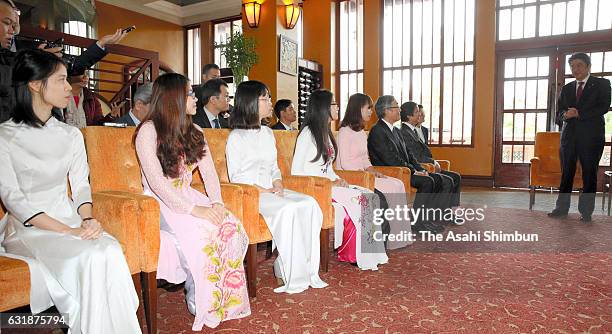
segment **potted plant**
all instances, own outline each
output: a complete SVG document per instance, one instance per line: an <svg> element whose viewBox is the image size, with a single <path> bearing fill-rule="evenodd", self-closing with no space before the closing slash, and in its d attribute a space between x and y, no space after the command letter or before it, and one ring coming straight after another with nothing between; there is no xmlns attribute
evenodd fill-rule
<svg viewBox="0 0 612 334"><path fill-rule="evenodd" d="M256 52L256 42L254 38L245 36L240 32L236 32L223 44L219 44L215 43L216 46L222 46L221 53L226 59L227 66L232 69L234 79L234 83L236 87L243 81L244 77L248 75L251 69L258 61L258 56Z"/></svg>

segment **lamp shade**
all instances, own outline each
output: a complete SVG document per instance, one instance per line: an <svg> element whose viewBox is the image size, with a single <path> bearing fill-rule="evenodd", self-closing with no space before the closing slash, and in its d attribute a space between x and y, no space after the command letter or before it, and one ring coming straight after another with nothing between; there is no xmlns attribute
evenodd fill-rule
<svg viewBox="0 0 612 334"><path fill-rule="evenodd" d="M260 16L261 4L255 1L251 1L253 2L248 2L243 4L244 9L244 13L249 27L254 28L258 27L260 19Z"/></svg>
<svg viewBox="0 0 612 334"><path fill-rule="evenodd" d="M293 29L297 23L300 15L301 13L301 7L297 4L289 4L285 6L285 15L286 13L285 22L285 27L288 29Z"/></svg>

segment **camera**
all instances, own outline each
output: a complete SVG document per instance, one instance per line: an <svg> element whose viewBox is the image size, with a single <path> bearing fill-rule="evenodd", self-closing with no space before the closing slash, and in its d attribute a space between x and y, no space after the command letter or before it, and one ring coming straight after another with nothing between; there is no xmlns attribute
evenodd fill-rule
<svg viewBox="0 0 612 334"><path fill-rule="evenodd" d="M45 44L46 42L46 48L52 48L59 47L63 47L64 42L64 38L60 38L56 40L51 42L47 41L44 41Z"/></svg>

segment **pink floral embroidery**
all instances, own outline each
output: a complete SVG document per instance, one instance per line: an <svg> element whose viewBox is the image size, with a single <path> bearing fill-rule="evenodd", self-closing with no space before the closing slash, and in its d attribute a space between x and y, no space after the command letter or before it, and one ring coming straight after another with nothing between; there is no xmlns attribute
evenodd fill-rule
<svg viewBox="0 0 612 334"><path fill-rule="evenodd" d="M238 289L244 285L245 284L243 271L238 270L234 270L228 273L227 273L224 279L223 286L228 287L234 289Z"/></svg>
<svg viewBox="0 0 612 334"><path fill-rule="evenodd" d="M207 279L216 286L212 293L214 300L212 307L209 312L215 314L220 320L224 320L227 316L227 309L236 307L244 303L239 294L240 288L245 285L244 270L242 266L242 258L240 257L233 259L229 258L227 246L231 238L236 236L236 233L241 233L241 226L232 216L226 216L225 220L219 228L217 235L218 240L204 247L203 251L209 258L212 266L208 273Z"/></svg>
<svg viewBox="0 0 612 334"><path fill-rule="evenodd" d="M231 222L226 222L220 226L218 235L223 243L227 242L234 234L236 231L235 225Z"/></svg>

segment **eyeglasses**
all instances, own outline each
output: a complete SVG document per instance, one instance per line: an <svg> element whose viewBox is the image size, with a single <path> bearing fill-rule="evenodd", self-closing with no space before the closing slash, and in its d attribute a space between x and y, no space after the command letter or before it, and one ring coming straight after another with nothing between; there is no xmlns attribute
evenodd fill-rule
<svg viewBox="0 0 612 334"><path fill-rule="evenodd" d="M187 96L191 97L195 97L195 92L193 91L189 91L187 94Z"/></svg>
<svg viewBox="0 0 612 334"><path fill-rule="evenodd" d="M272 100L270 96L267 97L260 97L259 100L264 101L270 102L271 104Z"/></svg>

